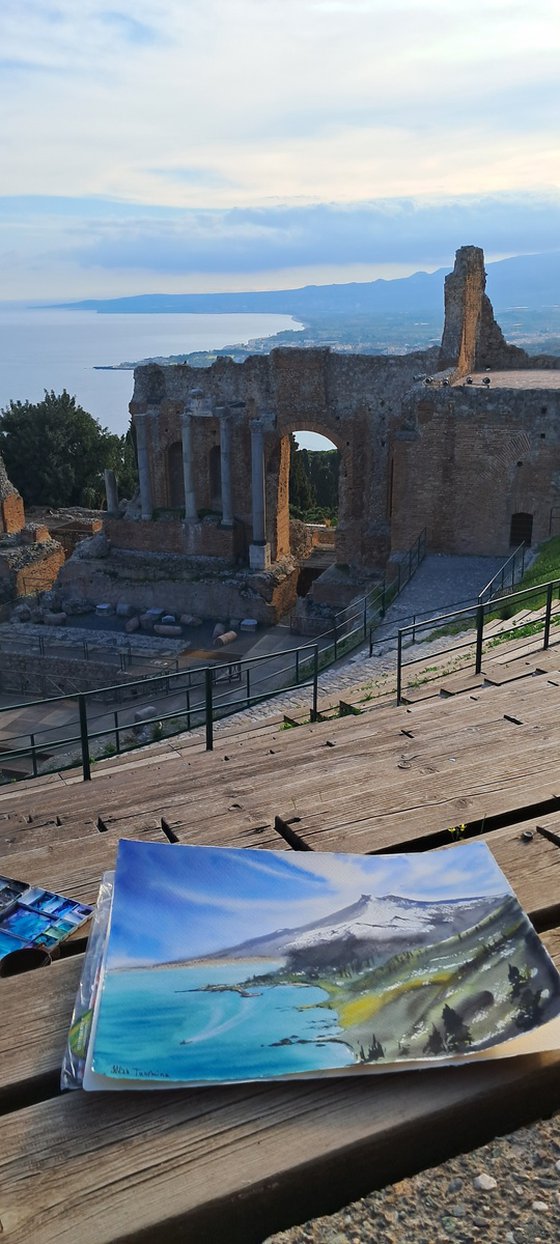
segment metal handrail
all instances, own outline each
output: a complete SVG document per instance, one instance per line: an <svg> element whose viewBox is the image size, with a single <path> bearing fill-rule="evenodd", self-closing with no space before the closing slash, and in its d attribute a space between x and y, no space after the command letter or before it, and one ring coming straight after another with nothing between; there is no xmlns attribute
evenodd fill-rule
<svg viewBox="0 0 560 1244"><path fill-rule="evenodd" d="M235 712L238 707L248 707L265 699L296 688L312 687L311 720L317 720L318 672L338 659L341 653L366 641L368 624L374 603L383 617L389 599L394 597L420 564L426 552L426 532L425 528L405 557L408 574L403 580L400 564L394 581L372 591L337 614L331 627L308 643L289 649L188 670L161 670L148 676L83 692L39 698L0 710L0 721L3 712L71 702L78 705L79 735L40 742L30 733L31 747L17 747L0 754L0 762L30 756L35 777L38 771L37 756L47 746L51 752L80 741L84 781L91 778L90 742L106 736L114 736L117 752L121 751L121 734L133 726L152 725L172 719L186 719L189 731L193 717L201 715L205 725L207 750L212 750L214 711ZM160 688L162 695L185 692L186 707L131 723L119 721L118 709L113 712L113 725L92 731L92 721L88 719L88 703L93 699L111 696L118 700L124 690L128 695L141 687L144 697L151 698L151 688ZM246 691L242 696L235 698L213 689L221 670L231 670L235 666L235 678L229 677L228 682L241 681L245 670ZM268 690L256 690L255 679L251 688L250 670L264 666L270 670ZM200 700L192 703L191 690L198 688L201 694ZM56 727L46 727L41 733L55 732ZM277 663L287 657L289 662L279 668ZM291 663L295 666L293 678L289 674ZM263 684L266 676L256 682ZM282 684L270 686L271 681ZM19 734L14 739L26 737Z"/></svg>
<svg viewBox="0 0 560 1244"><path fill-rule="evenodd" d="M478 595L477 600L479 604L483 603L486 594L489 593L488 599L491 599L494 594L492 590L497 580L501 578L501 587L503 588L506 572L511 564L512 575L511 578L511 585L513 589L515 578L515 566L517 557L521 552L521 568L520 579L524 576L526 542L522 541L521 543L509 557L485 586Z"/></svg>
<svg viewBox="0 0 560 1244"><path fill-rule="evenodd" d="M399 628L397 635L397 705L402 704L402 675L403 663L402 656L404 637L412 633L415 638L418 629L439 628L462 618L467 619L475 615L476 621L475 650L475 674L481 674L485 613L490 612L496 601L480 602L475 606L434 616L422 622ZM500 607L505 606L514 601L519 602L535 596L545 594L546 601L543 622L544 629L543 640L543 650L550 646L550 629L552 613L552 602L555 591L560 595L560 577L543 583L530 586L500 597ZM512 626L511 630L518 629Z"/></svg>

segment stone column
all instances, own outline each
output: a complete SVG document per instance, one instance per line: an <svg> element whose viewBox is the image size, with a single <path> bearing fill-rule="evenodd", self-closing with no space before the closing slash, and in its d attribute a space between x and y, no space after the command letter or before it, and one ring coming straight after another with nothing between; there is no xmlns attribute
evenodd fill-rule
<svg viewBox="0 0 560 1244"><path fill-rule="evenodd" d="M141 506L141 518L147 520L153 519L153 508L150 466L149 426L150 414L135 414L134 421L136 431L138 466Z"/></svg>
<svg viewBox="0 0 560 1244"><path fill-rule="evenodd" d="M110 469L105 469L104 475L107 506L107 513L113 516L118 516L119 512L118 492L116 476L114 470Z"/></svg>
<svg viewBox="0 0 560 1244"><path fill-rule="evenodd" d="M271 565L270 546L266 540L266 503L264 449L264 422L260 419L255 419L251 424L252 499L252 516L253 540L250 546L249 558L251 570L266 570Z"/></svg>
<svg viewBox="0 0 560 1244"><path fill-rule="evenodd" d="M222 496L222 519L221 526L227 528L233 528L232 478L231 477L231 421L226 408L219 409L220 435L221 490Z"/></svg>
<svg viewBox="0 0 560 1244"><path fill-rule="evenodd" d="M192 422L190 414L186 409L181 416L183 471L185 502L185 522L192 523L198 521L198 515L193 477L192 440Z"/></svg>

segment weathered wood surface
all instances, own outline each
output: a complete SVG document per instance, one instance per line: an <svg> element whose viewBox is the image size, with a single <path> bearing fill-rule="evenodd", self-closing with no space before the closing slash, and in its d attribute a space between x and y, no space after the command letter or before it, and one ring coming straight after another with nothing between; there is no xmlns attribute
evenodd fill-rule
<svg viewBox="0 0 560 1244"><path fill-rule="evenodd" d="M383 1183L560 1106L560 1052L480 1066L383 1076L190 1090L178 1093L57 1094L58 1074L82 959L79 954L22 977L1 980L0 1099L3 1141L0 1151L0 1220L2 1233L14 1244L58 1244L78 1238L81 1244L160 1240L173 1243L254 1244L284 1225L330 1209ZM541 676L501 689L476 689L473 694L297 728L217 740L213 755L193 747L164 760L161 753L137 767L118 765L89 784L51 782L0 801L0 870L93 902L102 872L113 866L118 836L165 841L160 816L181 841L288 849L272 828L273 812L301 810L301 820L292 824L304 847L360 851L395 850L406 840L421 849L427 833L509 809L511 813L560 794L560 779L556 771L560 726L556 729L560 689ZM560 835L560 810L482 835L560 965L560 846L536 832L539 824ZM521 828L534 832L529 842L521 838Z"/></svg>
<svg viewBox="0 0 560 1244"><path fill-rule="evenodd" d="M81 1094L49 1100L9 1114L2 1119L3 1143L0 1161L0 1220L10 1244L61 1244L79 1237L81 1244L152 1239L172 1241L260 1241L269 1229L330 1207L329 1185L344 1200L369 1187L491 1135L498 1124L505 1130L560 1106L560 1055L548 1054L483 1066L380 1077L362 1077L309 1083L205 1089L181 1093Z"/></svg>

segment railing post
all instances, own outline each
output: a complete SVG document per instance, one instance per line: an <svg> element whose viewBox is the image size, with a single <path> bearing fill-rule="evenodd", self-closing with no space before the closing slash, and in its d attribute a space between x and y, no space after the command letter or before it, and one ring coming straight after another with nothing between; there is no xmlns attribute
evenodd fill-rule
<svg viewBox="0 0 560 1244"><path fill-rule="evenodd" d="M250 667L248 667L246 673L246 695L247 703L246 705L247 709L250 708Z"/></svg>
<svg viewBox="0 0 560 1244"><path fill-rule="evenodd" d="M38 773L37 759L36 755L35 742L35 736L32 732L30 735L30 740L32 751L32 763L33 777L37 777Z"/></svg>
<svg viewBox="0 0 560 1244"><path fill-rule="evenodd" d="M190 733L191 727L191 720L190 697L190 684L186 689L187 720L187 729Z"/></svg>
<svg viewBox="0 0 560 1244"><path fill-rule="evenodd" d="M396 689L397 699L397 706L400 706L402 699L402 631L400 628L397 635L397 685Z"/></svg>
<svg viewBox="0 0 560 1244"><path fill-rule="evenodd" d="M476 612L476 646L475 673L480 675L482 664L482 649L483 639L484 617L484 605L478 604Z"/></svg>
<svg viewBox="0 0 560 1244"><path fill-rule="evenodd" d="M117 754L120 754L120 734L118 722L118 710L115 710L114 713L115 740Z"/></svg>
<svg viewBox="0 0 560 1244"><path fill-rule="evenodd" d="M412 631L412 643L414 644L416 641L416 614L413 614Z"/></svg>
<svg viewBox="0 0 560 1244"><path fill-rule="evenodd" d="M319 650L318 645L315 645L313 655L313 690L311 716L311 721L317 721L318 715L318 678L319 656Z"/></svg>
<svg viewBox="0 0 560 1244"><path fill-rule="evenodd" d="M547 586L547 590L546 607L544 628L543 647L546 650L549 646L552 602L553 590L553 584L551 581Z"/></svg>
<svg viewBox="0 0 560 1244"><path fill-rule="evenodd" d="M82 758L83 778L84 782L91 780L91 775L89 751L89 744L87 720L87 711L85 695L81 692L78 696L79 716Z"/></svg>
<svg viewBox="0 0 560 1244"><path fill-rule="evenodd" d="M213 750L213 711L212 688L212 669L208 666L205 670L205 715L206 737L206 750L209 751Z"/></svg>
<svg viewBox="0 0 560 1244"><path fill-rule="evenodd" d="M299 685L299 649L295 649L295 677L296 685Z"/></svg>

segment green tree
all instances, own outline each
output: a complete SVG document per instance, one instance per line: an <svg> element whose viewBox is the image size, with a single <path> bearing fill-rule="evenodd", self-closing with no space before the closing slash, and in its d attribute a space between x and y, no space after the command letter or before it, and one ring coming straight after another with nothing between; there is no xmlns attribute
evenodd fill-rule
<svg viewBox="0 0 560 1244"><path fill-rule="evenodd" d="M112 467L119 477L121 493L130 496L134 490L136 473L133 443L130 432L122 437L111 433L77 403L64 389L61 394L46 391L43 400L37 403L13 401L0 413L0 449L9 477L28 505L102 505L104 495L103 470Z"/></svg>

